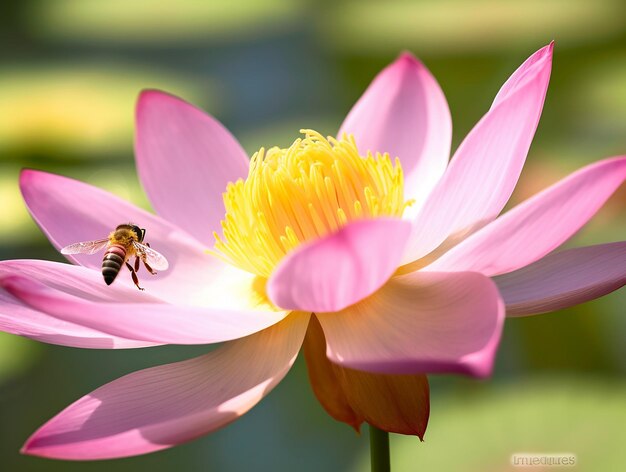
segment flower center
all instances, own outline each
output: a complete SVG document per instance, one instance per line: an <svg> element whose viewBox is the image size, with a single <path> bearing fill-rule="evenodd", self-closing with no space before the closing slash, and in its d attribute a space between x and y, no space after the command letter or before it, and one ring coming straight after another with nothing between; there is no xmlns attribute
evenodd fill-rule
<svg viewBox="0 0 626 472"><path fill-rule="evenodd" d="M388 154L360 157L353 136L345 136L341 139L325 138L313 130L300 130L306 137L298 138L287 150L274 147L266 151L262 148L252 156L247 179L229 183L223 196L226 213L222 222L223 236L214 233L216 242L214 247L218 254L228 262L242 269L263 277L269 277L278 262L289 252L301 244L327 235L355 220L384 216L401 217L404 209L409 203L404 201L402 168L397 158L393 164Z"/></svg>

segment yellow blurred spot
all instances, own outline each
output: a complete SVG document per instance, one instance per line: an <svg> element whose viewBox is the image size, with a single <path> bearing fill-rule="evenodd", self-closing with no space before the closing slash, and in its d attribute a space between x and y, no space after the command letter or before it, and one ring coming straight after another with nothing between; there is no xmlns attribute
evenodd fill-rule
<svg viewBox="0 0 626 472"><path fill-rule="evenodd" d="M233 2L198 0L159 1L143 0L128 1L124 0L51 0L44 2L38 2L25 18L29 20L32 34L45 37L88 39L107 42L168 43L227 37L239 39L244 36L274 33L278 24L288 27L301 4L296 0L238 0Z"/></svg>
<svg viewBox="0 0 626 472"><path fill-rule="evenodd" d="M18 185L18 169L0 168L0 205L2 209L0 212L0 237L3 244L9 244L17 242L24 242L24 240L32 235L37 234L37 230L28 213L24 204Z"/></svg>
<svg viewBox="0 0 626 472"><path fill-rule="evenodd" d="M13 148L49 148L83 157L91 157L95 154L110 153L131 148L134 116L134 105L139 92L145 88L162 88L175 93L180 93L190 100L197 99L199 86L195 86L191 80L175 79L159 70L148 70L120 65L101 64L93 67L50 67L42 66L0 71L0 149ZM203 82L203 92L207 85Z"/></svg>

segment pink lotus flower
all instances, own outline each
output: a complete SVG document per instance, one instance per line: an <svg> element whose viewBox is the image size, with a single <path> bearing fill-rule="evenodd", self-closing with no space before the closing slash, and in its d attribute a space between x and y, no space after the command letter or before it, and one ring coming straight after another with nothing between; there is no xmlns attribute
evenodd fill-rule
<svg viewBox="0 0 626 472"><path fill-rule="evenodd" d="M139 176L158 216L84 183L37 171L23 171L20 183L28 209L55 247L103 237L119 223L131 221L147 229L146 240L169 259L170 270L141 280L147 291L140 293L124 275L110 287L102 282L99 257L80 255L69 257L75 266L31 259L0 262L0 326L2 330L51 343L87 348L131 348L167 344L227 343L202 357L131 373L81 398L40 428L25 444L24 453L64 459L99 459L147 453L188 441L230 423L250 409L286 375L303 344L313 390L330 415L357 428L364 420L384 430L423 436L429 416L427 373L453 372L482 377L490 375L505 316L537 314L574 305L614 291L626 283L626 241L551 253L586 223L626 178L626 157L607 159L587 166L499 217L515 186L540 117L551 70L551 44L532 55L502 87L490 109L469 134L448 163L452 122L444 95L426 67L407 53L381 72L348 115L339 132L355 136L330 142L311 132L288 150L270 149L249 160L240 145L217 121L177 98L153 90L141 94L137 110L136 154ZM357 159L355 142L362 156L369 150L400 157L395 167L387 155ZM214 250L220 257L207 253L222 219L223 230Z"/></svg>

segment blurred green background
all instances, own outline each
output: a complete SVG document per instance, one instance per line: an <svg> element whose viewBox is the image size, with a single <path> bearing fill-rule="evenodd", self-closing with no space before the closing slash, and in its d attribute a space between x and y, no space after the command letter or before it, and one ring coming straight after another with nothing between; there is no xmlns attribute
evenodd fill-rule
<svg viewBox="0 0 626 472"><path fill-rule="evenodd" d="M527 56L553 39L556 43L553 74L544 112L525 170L513 200L518 202L582 165L626 151L626 9L622 0L346 1L280 0L217 2L212 1L28 0L0 4L0 259L35 258L62 260L29 217L16 186L19 168L32 167L71 176L102 187L149 209L136 177L132 152L133 106L141 88L161 88L184 97L215 115L239 138L250 154L261 146L290 144L301 127L313 128L331 136L374 75L405 48L420 57L437 77L450 103L454 124L454 148L486 110L502 82ZM516 452L577 453L579 471L625 470L624 427L626 423L626 317L626 290L601 299L560 313L508 321L493 378L485 382L447 376L433 376L431 421L424 444L412 436L392 438L392 460L396 471L510 471L509 455ZM311 393L302 359L270 396L236 423L192 443L143 457L96 463L68 463L21 456L17 451L30 433L70 402L126 372L203 353L205 347L173 347L120 351L80 350L42 344L0 332L0 471L156 471L234 470L363 471L368 469L367 431L359 438L351 429L328 418ZM572 246L626 239L626 187L622 189L573 241Z"/></svg>

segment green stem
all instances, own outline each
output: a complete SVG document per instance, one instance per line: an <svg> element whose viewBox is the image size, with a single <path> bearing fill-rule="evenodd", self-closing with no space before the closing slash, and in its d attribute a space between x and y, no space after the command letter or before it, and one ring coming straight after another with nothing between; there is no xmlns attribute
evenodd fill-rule
<svg viewBox="0 0 626 472"><path fill-rule="evenodd" d="M389 433L369 424L370 440L371 466L371 472L390 472L390 460L389 437Z"/></svg>

